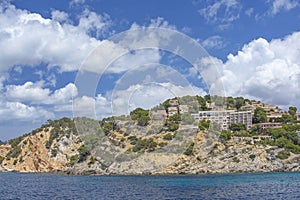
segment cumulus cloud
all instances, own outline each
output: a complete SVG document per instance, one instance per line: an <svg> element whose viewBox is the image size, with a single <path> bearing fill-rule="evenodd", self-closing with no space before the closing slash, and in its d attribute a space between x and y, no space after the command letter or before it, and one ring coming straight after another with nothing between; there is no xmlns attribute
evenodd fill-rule
<svg viewBox="0 0 300 200"><path fill-rule="evenodd" d="M61 104L71 103L72 97L77 95L77 90L76 86L72 83L67 84L65 87L58 89L53 92L48 88L44 88L44 86L43 82L38 82L34 83L29 81L21 85L7 85L6 88L5 96L8 101L15 101L33 104L38 105Z"/></svg>
<svg viewBox="0 0 300 200"><path fill-rule="evenodd" d="M239 95L245 96L250 98L259 99L285 107L291 105L295 105L300 107L299 101L300 93L299 83L300 81L300 62L299 58L300 54L299 48L300 44L300 32L296 32L281 39L276 39L269 41L262 38L257 39L244 46L236 55L228 54L228 60L223 64L222 75L222 80L227 93L227 94L236 96Z"/></svg>
<svg viewBox="0 0 300 200"><path fill-rule="evenodd" d="M75 98L73 102L72 109L74 117L82 116L89 117L97 119L105 117L113 116L112 115L111 101L99 94L96 97L84 96L79 97ZM69 110L69 107L61 107L61 109L64 109Z"/></svg>
<svg viewBox="0 0 300 200"><path fill-rule="evenodd" d="M6 122L11 120L28 121L36 121L43 122L48 119L50 119L54 117L54 113L46 110L40 107L29 106L19 102L5 102L0 100L0 119L2 122Z"/></svg>
<svg viewBox="0 0 300 200"><path fill-rule="evenodd" d="M66 13L57 10L52 11L52 19L43 18L40 14L35 13L31 13L25 10L18 9L14 6L10 4L0 4L0 15L0 72L5 71L14 66L21 65L35 66L41 63L46 63L50 67L56 66L60 68L61 71L70 71L77 70L80 64L93 49L101 42L89 35L94 31L99 35L110 23L109 18L106 14L105 16L99 15L86 9L79 18L79 25L73 25L68 22L68 17Z"/></svg>
<svg viewBox="0 0 300 200"><path fill-rule="evenodd" d="M62 23L70 20L69 19L68 13L61 11L57 10L53 10L51 13L51 19L58 22Z"/></svg>

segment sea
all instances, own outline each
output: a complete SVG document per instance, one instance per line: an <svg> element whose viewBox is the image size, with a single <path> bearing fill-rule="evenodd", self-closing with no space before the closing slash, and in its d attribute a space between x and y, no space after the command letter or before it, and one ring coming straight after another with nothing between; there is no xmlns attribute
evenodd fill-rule
<svg viewBox="0 0 300 200"><path fill-rule="evenodd" d="M300 172L288 173L268 173L246 174L226 174L194 175L156 176L75 176L51 174L29 173L17 173L10 172L6 173L0 173L0 200L13 199L24 199L28 200L37 199L117 199L188 199L243 199L247 200L256 199L283 199L287 200L294 199L300 200Z"/></svg>

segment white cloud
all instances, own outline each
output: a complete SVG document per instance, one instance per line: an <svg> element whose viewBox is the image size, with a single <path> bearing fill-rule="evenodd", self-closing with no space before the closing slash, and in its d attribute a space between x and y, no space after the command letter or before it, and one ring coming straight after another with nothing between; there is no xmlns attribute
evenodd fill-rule
<svg viewBox="0 0 300 200"><path fill-rule="evenodd" d="M100 119L104 117L112 116L112 113L111 102L107 100L108 99L104 97L99 94L95 97L91 97L87 96L77 97L73 102L72 109L74 117L81 116L89 117L93 118ZM61 107L61 109L66 109L64 110L70 111L70 107Z"/></svg>
<svg viewBox="0 0 300 200"><path fill-rule="evenodd" d="M206 39L201 43L204 48L213 49L220 49L225 47L226 46L226 42L225 42L224 38L220 37L222 36L214 35L216 36L212 36Z"/></svg>
<svg viewBox="0 0 300 200"><path fill-rule="evenodd" d="M239 16L241 9L241 4L236 0L223 0L219 1L213 1L213 3L210 2L212 1L207 1L207 7L203 8L199 10L199 14L204 17L207 22L219 24L222 26L219 28L224 28L224 26L227 26L232 22L236 20L241 16Z"/></svg>
<svg viewBox="0 0 300 200"><path fill-rule="evenodd" d="M15 101L33 104L38 105L64 104L71 103L72 97L77 95L77 90L76 86L72 83L67 84L65 87L58 89L53 92L48 88L44 88L44 83L42 82L38 82L34 83L29 81L30 82L27 82L22 85L10 85L6 86L6 89L5 96L8 101Z"/></svg>
<svg viewBox="0 0 300 200"><path fill-rule="evenodd" d="M54 114L40 107L37 107L29 106L19 102L4 102L0 100L0 120L3 121L17 120L22 121L30 121L28 122L35 121L44 122L45 120L50 119L54 117Z"/></svg>
<svg viewBox="0 0 300 200"><path fill-rule="evenodd" d="M272 15L276 15L277 14L281 11L284 10L284 11L288 11L296 7L297 5L298 7L299 1L297 0L274 0L272 4L271 13Z"/></svg>
<svg viewBox="0 0 300 200"><path fill-rule="evenodd" d="M257 39L244 46L242 50L235 55L230 54L227 61L223 64L222 79L224 86L228 95L240 95L255 99L259 99L282 106L294 105L300 107L300 104L298 100L300 96L300 89L299 85L300 79L300 54L299 48L300 44L300 32L296 32L287 36L283 39L276 39L269 42L262 38Z"/></svg>
<svg viewBox="0 0 300 200"><path fill-rule="evenodd" d="M31 13L25 10L18 9L14 6L10 4L6 5L0 4L0 15L0 71L6 71L10 68L16 65L25 65L34 66L44 62L50 66L48 67L58 66L61 71L68 71L77 70L82 62L93 49L101 42L89 35L93 30L98 34L102 33L110 23L108 16L102 16L88 10L85 10L81 16L78 25L73 25L67 21L63 23L60 22L68 19L66 13L59 11L52 11L52 19L47 19L36 13Z"/></svg>
<svg viewBox="0 0 300 200"><path fill-rule="evenodd" d="M35 83L28 81L30 82L27 82L22 85L10 85L6 86L6 92L5 94L7 99L10 100L23 101L28 102L26 101L35 102L41 102L45 100L47 100L48 95L50 94L50 90L46 88L47 89L42 88L42 83L40 82Z"/></svg>
<svg viewBox="0 0 300 200"><path fill-rule="evenodd" d="M54 10L51 12L51 16L52 20L62 23L63 22L69 21L68 17L69 19L68 13L61 11L57 10Z"/></svg>
<svg viewBox="0 0 300 200"><path fill-rule="evenodd" d="M87 9L85 9L80 17L79 21L78 28L86 31L86 33L90 33L95 32L97 37L101 36L101 34L105 33L106 29L105 27L107 27L110 22L110 19L108 15L107 14L99 15L98 14Z"/></svg>
<svg viewBox="0 0 300 200"><path fill-rule="evenodd" d="M151 21L148 26L140 26L134 22L131 27L128 31L115 35L109 40L103 40L100 44L84 62L81 69L84 71L88 71L93 72L100 74L105 72L112 73L119 73L130 70L134 68L145 64L152 63L159 63L161 57L159 51L162 42L168 43L170 38L170 34L175 32L163 31L167 29L175 29L175 27L170 25L162 18L158 18ZM163 28L158 30L154 28Z"/></svg>

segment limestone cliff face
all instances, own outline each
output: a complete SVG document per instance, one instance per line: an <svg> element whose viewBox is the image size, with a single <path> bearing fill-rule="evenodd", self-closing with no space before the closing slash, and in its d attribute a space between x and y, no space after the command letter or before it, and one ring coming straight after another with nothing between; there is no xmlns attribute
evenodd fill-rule
<svg viewBox="0 0 300 200"><path fill-rule="evenodd" d="M149 127L134 129L134 126L130 127L130 131L133 135L127 134L128 130L120 128L107 135L103 134L95 134L86 138L85 134L81 135L71 131L69 127L58 128L58 127L47 126L36 131L32 134L21 137L12 142L0 145L0 171L41 172L61 172L71 174L179 174L214 173L253 172L290 171L300 171L300 155L292 154L286 159L281 160L275 156L283 149L273 146L265 146L244 141L236 141L234 138L226 142L221 142L217 134L202 131L198 131L195 127L188 126L184 126L175 132L162 131L159 133L152 133ZM137 146L140 142L142 146Z"/></svg>
<svg viewBox="0 0 300 200"><path fill-rule="evenodd" d="M5 171L35 172L45 172L60 171L67 167L71 156L76 154L78 149L81 144L78 137L72 134L69 136L60 135L57 139L53 140L52 144L47 148L47 143L50 138L52 128L48 128L50 129L42 130L35 134L26 136L19 139L19 142L13 146L9 144L5 144L0 146L0 156L2 157L2 161L0 170Z"/></svg>

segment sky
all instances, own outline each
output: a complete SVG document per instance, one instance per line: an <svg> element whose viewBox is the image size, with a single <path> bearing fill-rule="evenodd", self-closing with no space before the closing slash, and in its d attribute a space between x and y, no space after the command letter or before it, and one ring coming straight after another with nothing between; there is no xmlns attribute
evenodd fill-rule
<svg viewBox="0 0 300 200"><path fill-rule="evenodd" d="M293 106L300 108L300 92L299 88L300 78L300 0L277 0L257 1L235 0L150 0L70 0L1 0L0 8L0 140L6 140L26 133L38 127L49 119L58 119L62 117L86 116L98 119L112 115L127 114L136 107L150 108L168 98L185 95L223 94L227 96L242 96L246 98L259 100L276 105L283 109Z"/></svg>

